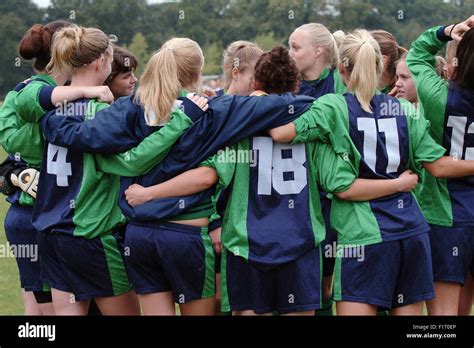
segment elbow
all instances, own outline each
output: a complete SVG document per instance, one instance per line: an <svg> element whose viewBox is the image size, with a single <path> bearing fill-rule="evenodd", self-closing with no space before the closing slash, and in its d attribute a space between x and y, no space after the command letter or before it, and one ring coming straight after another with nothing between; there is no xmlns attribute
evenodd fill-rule
<svg viewBox="0 0 474 348"><path fill-rule="evenodd" d="M351 200L353 198L351 193L350 190L347 190L343 192L335 193L335 194L339 199L344 200Z"/></svg>
<svg viewBox="0 0 474 348"><path fill-rule="evenodd" d="M202 181L201 183L204 189L207 189L215 185L218 180L218 178L217 174L215 170L211 168L208 168L206 171L205 175L202 176Z"/></svg>
<svg viewBox="0 0 474 348"><path fill-rule="evenodd" d="M424 168L434 177L439 179L444 177L444 172L443 165L440 163L433 162L431 163L426 163L424 164Z"/></svg>
<svg viewBox="0 0 474 348"><path fill-rule="evenodd" d="M269 131L269 133L273 141L281 143L287 143L292 141L293 139L286 134L286 132L282 129L277 128Z"/></svg>

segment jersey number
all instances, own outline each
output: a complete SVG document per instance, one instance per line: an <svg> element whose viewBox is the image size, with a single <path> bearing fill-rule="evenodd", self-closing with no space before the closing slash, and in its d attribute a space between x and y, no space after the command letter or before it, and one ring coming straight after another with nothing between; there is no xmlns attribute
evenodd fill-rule
<svg viewBox="0 0 474 348"><path fill-rule="evenodd" d="M49 174L56 175L56 182L57 186L64 187L68 187L68 176L72 175L71 163L67 162L66 159L68 149L63 147L55 146L57 145L48 144L47 163L47 173Z"/></svg>
<svg viewBox="0 0 474 348"><path fill-rule="evenodd" d="M306 169L304 166L306 159L305 144L299 144L293 145L278 143L274 143L270 137L253 137L253 146L254 150L258 150L258 195L271 195L272 186L280 195L291 194L297 194L301 192L307 184Z"/></svg>
<svg viewBox="0 0 474 348"><path fill-rule="evenodd" d="M450 156L460 159L470 160L474 160L474 147L467 147L463 157L464 151L464 142L466 133L467 117L453 116L449 116L447 126L453 128L451 142ZM474 122L470 124L467 130L467 133L470 134L474 133Z"/></svg>
<svg viewBox="0 0 474 348"><path fill-rule="evenodd" d="M397 172L400 162L399 138L398 133L397 123L395 118L377 119L378 131L385 133L387 155L388 159L387 167L385 173ZM364 138L363 149L364 159L368 166L376 173L377 149L377 129L376 120L372 118L358 118L357 122L358 124L358 130L364 132Z"/></svg>

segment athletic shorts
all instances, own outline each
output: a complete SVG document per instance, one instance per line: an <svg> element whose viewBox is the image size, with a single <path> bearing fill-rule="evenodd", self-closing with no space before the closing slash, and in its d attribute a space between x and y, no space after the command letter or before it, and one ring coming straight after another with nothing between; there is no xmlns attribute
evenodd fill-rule
<svg viewBox="0 0 474 348"><path fill-rule="evenodd" d="M25 207L16 205L12 205L8 211L5 220L5 228L6 236L13 256L15 256L19 271L21 286L25 291L50 291L49 287L41 281L41 266L39 257L38 242L38 233L32 224L32 207Z"/></svg>
<svg viewBox="0 0 474 348"><path fill-rule="evenodd" d="M322 308L322 263L320 246L312 249L296 260L264 270L249 263L242 257L234 255L223 247L221 271L221 312L252 310L259 315L276 311L281 314L313 310Z"/></svg>
<svg viewBox="0 0 474 348"><path fill-rule="evenodd" d="M127 227L125 241L127 266L133 287L137 294L145 294L172 291L175 302L181 304L204 298L215 296L215 258L211 240L208 234L207 228L198 227L174 223L164 222L163 223L143 224L130 223Z"/></svg>
<svg viewBox="0 0 474 348"><path fill-rule="evenodd" d="M463 284L466 281L469 271L472 275L474 271L474 227L448 227L436 225L430 225L431 231L429 232L432 255L434 280L439 281L451 282Z"/></svg>
<svg viewBox="0 0 474 348"><path fill-rule="evenodd" d="M119 227L110 234L103 237L88 239L52 232L40 232L38 241L41 259L42 273L42 280L48 283L53 288L74 294L76 302L99 297L109 297L121 295L131 290L131 285L128 279L124 258L123 237L124 227Z"/></svg>
<svg viewBox="0 0 474 348"><path fill-rule="evenodd" d="M344 247L336 259L334 279L334 300L352 302L367 303L386 309L395 308L434 298L433 275L430 245L428 232L403 239L362 246Z"/></svg>

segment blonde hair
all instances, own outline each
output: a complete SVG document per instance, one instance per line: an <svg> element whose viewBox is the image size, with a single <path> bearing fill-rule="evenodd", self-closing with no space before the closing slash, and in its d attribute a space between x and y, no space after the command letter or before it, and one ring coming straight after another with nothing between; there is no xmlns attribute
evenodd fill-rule
<svg viewBox="0 0 474 348"><path fill-rule="evenodd" d="M340 48L340 60L348 73L350 89L354 92L363 110L367 112L372 112L370 105L371 100L375 94L377 87L379 78L383 70L383 61L379 46L376 40L372 37L368 31L359 29L347 35Z"/></svg>
<svg viewBox="0 0 474 348"><path fill-rule="evenodd" d="M180 90L185 88L191 91L196 91L204 61L204 57L200 46L194 41L188 38L173 38L165 43L149 60L140 79L140 85L136 94L135 100L141 104L145 110L145 115L153 114L157 117L146 118L150 126L156 126L168 121L174 103L179 94Z"/></svg>
<svg viewBox="0 0 474 348"><path fill-rule="evenodd" d="M70 25L55 32L51 52L51 59L46 69L51 76L56 79L60 76L70 76L78 69L86 66L99 58L103 53L104 55L111 44L109 37L103 32L96 28L87 28L75 25Z"/></svg>
<svg viewBox="0 0 474 348"><path fill-rule="evenodd" d="M303 31L307 32L309 38L314 46L320 46L323 48L324 52L326 67L331 69L336 67L337 63L337 55L338 47L335 38L327 28L327 27L319 23L309 23L301 26L295 29L295 31Z"/></svg>
<svg viewBox="0 0 474 348"><path fill-rule="evenodd" d="M338 49L339 49L343 42L345 38L346 34L342 30L338 30L332 34L336 43Z"/></svg>
<svg viewBox="0 0 474 348"><path fill-rule="evenodd" d="M263 50L258 47L255 43L243 40L239 40L232 43L228 46L224 52L223 57L223 63L224 81L225 89L229 89L232 79L232 70L236 67L240 73L241 72L248 68L253 68L253 64L258 60L263 53Z"/></svg>

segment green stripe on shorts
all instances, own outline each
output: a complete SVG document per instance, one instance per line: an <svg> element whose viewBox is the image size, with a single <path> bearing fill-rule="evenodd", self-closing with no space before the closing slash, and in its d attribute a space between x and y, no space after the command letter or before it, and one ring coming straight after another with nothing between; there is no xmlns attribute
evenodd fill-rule
<svg viewBox="0 0 474 348"><path fill-rule="evenodd" d="M212 240L208 234L208 227L201 227L201 238L202 238L205 250L205 276L203 290L202 294L202 298L206 298L210 297L215 296L215 282L216 278L215 273L215 256L212 244Z"/></svg>
<svg viewBox="0 0 474 348"><path fill-rule="evenodd" d="M112 285L114 296L118 296L131 290L131 285L129 281L125 266L124 261L120 252L118 248L117 242L113 235L109 235L104 237L101 237L101 241L104 249L104 253L106 257L110 279Z"/></svg>
<svg viewBox="0 0 474 348"><path fill-rule="evenodd" d="M221 262L221 274L220 278L221 284L220 282L221 298L221 312L230 312L231 310L228 296L227 283L227 275L226 277L227 269L226 265L227 259L227 250L224 246L222 249Z"/></svg>

